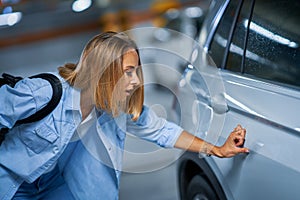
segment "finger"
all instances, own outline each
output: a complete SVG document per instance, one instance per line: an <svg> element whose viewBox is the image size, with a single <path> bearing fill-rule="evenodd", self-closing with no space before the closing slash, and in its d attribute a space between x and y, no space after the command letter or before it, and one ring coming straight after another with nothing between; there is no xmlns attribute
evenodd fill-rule
<svg viewBox="0 0 300 200"><path fill-rule="evenodd" d="M237 136L238 135L244 137L245 137L246 133L246 130L242 128L242 129L239 130L235 132Z"/></svg>
<svg viewBox="0 0 300 200"><path fill-rule="evenodd" d="M242 130L237 130L239 131L235 131L230 134L231 139L232 138L239 137L243 137L243 135L244 135Z"/></svg>
<svg viewBox="0 0 300 200"><path fill-rule="evenodd" d="M250 153L249 149L247 148L237 148L237 152L240 153L248 153L246 154Z"/></svg>
<svg viewBox="0 0 300 200"><path fill-rule="evenodd" d="M241 136L245 138L246 134L246 129L242 128L241 131L242 131Z"/></svg>
<svg viewBox="0 0 300 200"><path fill-rule="evenodd" d="M240 137L236 138L234 140L235 145L238 146L242 145L244 142L244 138Z"/></svg>
<svg viewBox="0 0 300 200"><path fill-rule="evenodd" d="M234 131L237 131L241 129L242 128L240 124L238 124L234 129Z"/></svg>
<svg viewBox="0 0 300 200"><path fill-rule="evenodd" d="M240 136L239 137L235 137L234 140L235 146L238 147L243 147L245 140L245 138Z"/></svg>

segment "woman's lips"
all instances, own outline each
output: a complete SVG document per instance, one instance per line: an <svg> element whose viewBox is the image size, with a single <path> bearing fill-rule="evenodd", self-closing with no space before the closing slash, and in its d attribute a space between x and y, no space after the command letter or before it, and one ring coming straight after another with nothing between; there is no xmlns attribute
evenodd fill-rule
<svg viewBox="0 0 300 200"><path fill-rule="evenodd" d="M132 90L127 90L125 91L127 96L130 96L132 92Z"/></svg>

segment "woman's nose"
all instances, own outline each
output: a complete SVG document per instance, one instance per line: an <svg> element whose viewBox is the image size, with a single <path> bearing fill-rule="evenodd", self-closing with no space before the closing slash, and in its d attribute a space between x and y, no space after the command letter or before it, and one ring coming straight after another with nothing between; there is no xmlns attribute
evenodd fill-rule
<svg viewBox="0 0 300 200"><path fill-rule="evenodd" d="M131 84L136 86L140 84L140 80L137 74L138 73L134 73L130 82Z"/></svg>

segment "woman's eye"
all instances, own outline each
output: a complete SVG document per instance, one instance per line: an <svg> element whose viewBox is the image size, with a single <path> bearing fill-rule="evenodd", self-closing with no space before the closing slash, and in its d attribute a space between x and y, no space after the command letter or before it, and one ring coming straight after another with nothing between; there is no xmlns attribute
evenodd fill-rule
<svg viewBox="0 0 300 200"><path fill-rule="evenodd" d="M128 76L132 76L132 73L134 73L130 70L126 71L125 70L125 74Z"/></svg>

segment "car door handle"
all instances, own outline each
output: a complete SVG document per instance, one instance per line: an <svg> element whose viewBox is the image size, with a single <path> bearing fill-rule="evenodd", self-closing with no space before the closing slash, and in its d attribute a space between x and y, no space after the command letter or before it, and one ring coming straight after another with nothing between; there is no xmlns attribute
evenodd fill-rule
<svg viewBox="0 0 300 200"><path fill-rule="evenodd" d="M229 111L225 96L225 94L217 91L224 91L223 87L220 86L220 84L216 84L217 87L212 87L214 88L207 89L207 84L209 84L205 80L210 80L211 77L205 78L204 74L202 75L201 75L196 71L189 70L186 75L187 82L189 82L198 99L199 100L205 103L212 108L215 113L219 114L223 114Z"/></svg>
<svg viewBox="0 0 300 200"><path fill-rule="evenodd" d="M198 92L198 96L200 96L200 98L206 102L209 107L211 107L214 112L218 114L224 114L229 111L228 104L227 106L225 95L221 93L217 94L212 97L202 90L200 91L202 92Z"/></svg>
<svg viewBox="0 0 300 200"><path fill-rule="evenodd" d="M212 104L210 105L215 113L220 114L224 114L228 112L229 110L229 108L226 101L224 94L219 93L219 94L214 95L211 99L210 103Z"/></svg>

